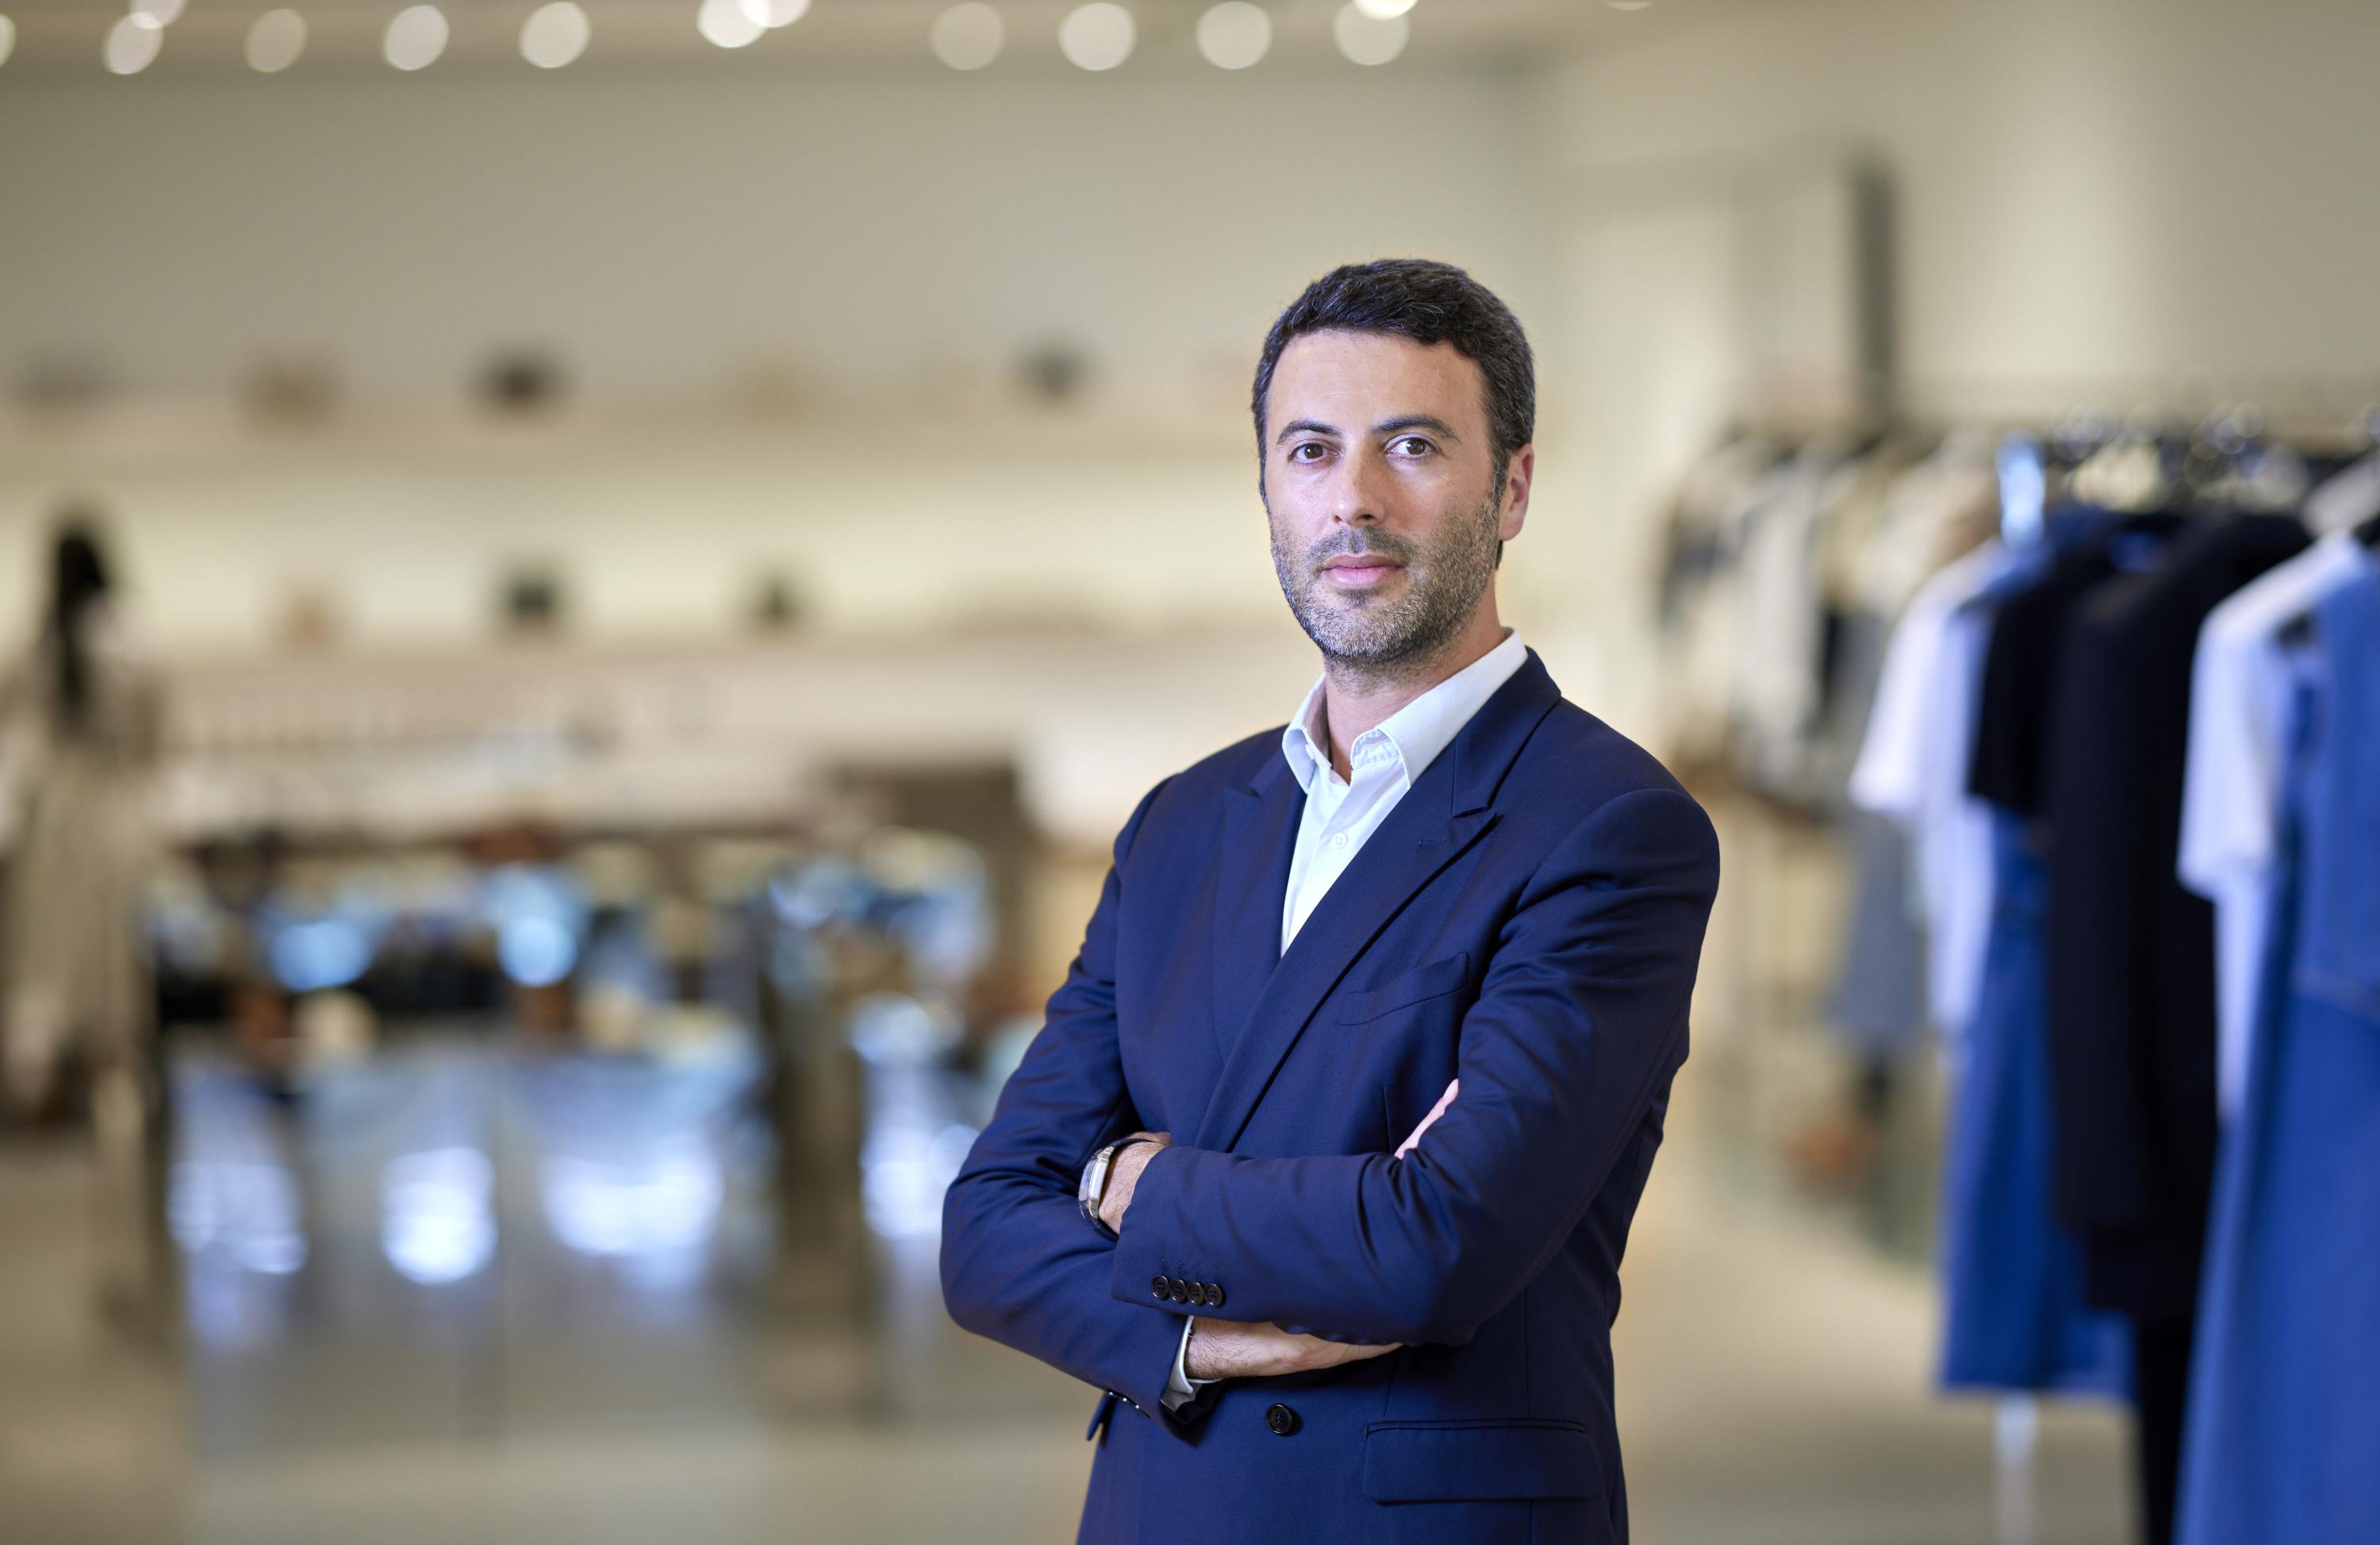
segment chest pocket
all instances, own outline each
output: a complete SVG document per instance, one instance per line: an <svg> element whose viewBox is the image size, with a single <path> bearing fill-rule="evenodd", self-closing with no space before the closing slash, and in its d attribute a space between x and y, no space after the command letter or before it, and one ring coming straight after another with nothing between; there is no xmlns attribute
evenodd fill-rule
<svg viewBox="0 0 2380 1545"><path fill-rule="evenodd" d="M1338 994L1338 1023L1361 1023L1423 1001L1457 993L1468 983L1469 953L1459 953L1423 964L1395 977L1375 989Z"/></svg>

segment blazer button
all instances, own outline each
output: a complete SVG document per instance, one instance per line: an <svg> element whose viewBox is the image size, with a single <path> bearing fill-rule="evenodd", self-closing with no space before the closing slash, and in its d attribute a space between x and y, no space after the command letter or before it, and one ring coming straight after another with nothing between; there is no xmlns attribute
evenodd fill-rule
<svg viewBox="0 0 2380 1545"><path fill-rule="evenodd" d="M1178 1304L1187 1302L1189 1296L1188 1286L1184 1279L1173 1278L1170 1285L1170 1296L1172 1301Z"/></svg>
<svg viewBox="0 0 2380 1545"><path fill-rule="evenodd" d="M1225 1301L1224 1289L1218 1284L1208 1284L1207 1291L1207 1307L1218 1309L1223 1307Z"/></svg>
<svg viewBox="0 0 2380 1545"><path fill-rule="evenodd" d="M1286 1405L1276 1403L1268 1407L1265 1417L1267 1427L1277 1436L1286 1437L1297 1432L1301 1424L1297 1413Z"/></svg>
<svg viewBox="0 0 2380 1545"><path fill-rule="evenodd" d="M1153 1297L1163 1300L1171 1296L1171 1285L1168 1278L1162 1275L1152 1277L1151 1285Z"/></svg>

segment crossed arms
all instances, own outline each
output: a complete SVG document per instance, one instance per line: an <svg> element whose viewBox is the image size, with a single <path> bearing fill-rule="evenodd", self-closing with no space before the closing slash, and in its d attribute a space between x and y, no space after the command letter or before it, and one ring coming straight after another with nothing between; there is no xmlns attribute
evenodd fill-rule
<svg viewBox="0 0 2380 1545"><path fill-rule="evenodd" d="M1122 1070L1115 1011L1116 931L1132 848L1161 783L1127 821L1085 942L1036 1039L946 1198L941 1266L945 1298L956 1322L1157 1412L1178 1346L1183 1317L1148 1300L1153 1274L1229 1283L1226 1305L1202 1314L1191 1372L1232 1371L1206 1359L1268 1342L1266 1327L1328 1326L1332 1335L1247 1354L1268 1372L1275 1352L1343 1360L1400 1343L1464 1343L1551 1260L1642 1125L1649 1100L1682 1057L1687 1003L1718 872L1717 841L1698 806L1672 790L1642 789L1608 800L1556 845L1526 884L1499 935L1478 997L1463 1020L1459 1096L1438 1115L1427 1142L1395 1155L1379 1153L1264 1159L1173 1145L1129 1152L1119 1239L1106 1240L1081 1217L1074 1193L1080 1166L1098 1147L1139 1125Z"/></svg>

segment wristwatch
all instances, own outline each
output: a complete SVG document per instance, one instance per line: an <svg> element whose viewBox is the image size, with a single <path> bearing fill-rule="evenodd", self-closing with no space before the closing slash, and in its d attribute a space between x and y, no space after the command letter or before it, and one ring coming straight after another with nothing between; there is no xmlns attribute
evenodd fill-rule
<svg viewBox="0 0 2380 1545"><path fill-rule="evenodd" d="M1078 1201L1083 1214L1102 1236L1111 1240L1120 1237L1099 1216L1099 1210L1112 1168L1113 1160L1119 1150L1132 1145L1135 1140L1121 1140L1100 1148L1084 1167L1078 1185Z"/></svg>

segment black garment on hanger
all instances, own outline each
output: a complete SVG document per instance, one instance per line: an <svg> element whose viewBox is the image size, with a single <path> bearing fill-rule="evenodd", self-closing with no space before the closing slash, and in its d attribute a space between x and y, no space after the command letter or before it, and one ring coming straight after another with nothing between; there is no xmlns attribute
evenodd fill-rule
<svg viewBox="0 0 2380 1545"><path fill-rule="evenodd" d="M2134 1330L2139 1471L2144 1540L2164 1545L2171 1530L2194 1314L2216 1138L2213 909L2176 876L2195 643L2205 616L2230 593L2309 545L2305 529L2286 516L2214 518L2187 529L2154 571L2114 577L2084 598L2064 634L2046 796L2048 883L2046 968L2056 1216L2082 1246L2087 1302L2129 1315Z"/></svg>
<svg viewBox="0 0 2380 1545"><path fill-rule="evenodd" d="M2078 510L2053 516L2050 540L2055 548L2042 573L2003 598L1994 612L1981 680L1969 791L1977 797L2025 816L2039 816L2046 808L2052 730L2063 684L2059 665L2067 625L2084 597L2122 573L2118 543L2168 537L2180 527L2180 517L2165 514L2116 518L2102 512ZM2079 528L2080 534L2070 537L2059 527Z"/></svg>
<svg viewBox="0 0 2380 1545"><path fill-rule="evenodd" d="M2187 1318L2194 1302L2216 1133L2214 940L2212 905L2181 887L2176 875L2193 658L2200 626L2217 603L2264 572L2306 548L2310 537L2293 518L2263 515L2211 519L2186 531L2155 571L2114 578L2085 599L2065 634L2045 805L2050 839L2046 955L2056 1213L2084 1247L2087 1299L2096 1307L2166 1318Z"/></svg>

